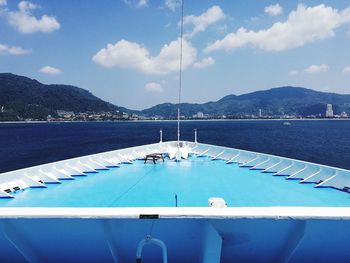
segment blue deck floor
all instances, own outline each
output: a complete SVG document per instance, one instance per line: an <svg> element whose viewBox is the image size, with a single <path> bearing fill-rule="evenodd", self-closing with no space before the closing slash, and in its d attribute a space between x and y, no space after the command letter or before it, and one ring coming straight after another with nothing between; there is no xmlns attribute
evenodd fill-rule
<svg viewBox="0 0 350 263"><path fill-rule="evenodd" d="M287 180L283 177L239 167L237 164L227 164L222 160L212 161L208 158L191 157L191 159L177 162L167 160L163 163L159 161L155 166L152 162L145 164L140 160L129 165L125 164L119 168L91 173L86 176L76 177L76 180L66 180L59 184L51 184L46 188L33 188L18 192L14 194L15 198L0 200L0 206L7 207L138 207L175 207L175 193L178 199L178 206L208 206L208 197L221 197L225 199L229 207L258 206L334 206L343 207L350 206L350 194L330 188L314 188L314 184L300 184L298 180Z"/></svg>

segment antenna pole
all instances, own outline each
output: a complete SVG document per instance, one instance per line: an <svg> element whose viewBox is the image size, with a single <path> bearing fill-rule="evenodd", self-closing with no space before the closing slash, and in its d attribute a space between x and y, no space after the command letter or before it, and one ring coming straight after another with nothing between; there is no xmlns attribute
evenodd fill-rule
<svg viewBox="0 0 350 263"><path fill-rule="evenodd" d="M178 99L177 118L177 143L178 149L180 146L180 105L181 101L182 81L182 68L183 48L183 27L184 21L183 23L184 13L184 0L182 0L181 9L181 24L180 43L180 55L179 74L179 88Z"/></svg>

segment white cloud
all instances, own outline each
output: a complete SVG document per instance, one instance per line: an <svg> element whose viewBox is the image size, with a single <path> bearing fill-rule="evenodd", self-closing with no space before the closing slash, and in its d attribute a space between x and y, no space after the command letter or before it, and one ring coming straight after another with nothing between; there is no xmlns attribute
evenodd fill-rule
<svg viewBox="0 0 350 263"><path fill-rule="evenodd" d="M143 7L147 7L148 5L148 0L139 0L137 4L137 6L138 8Z"/></svg>
<svg viewBox="0 0 350 263"><path fill-rule="evenodd" d="M288 74L291 76L294 76L298 74L300 72L297 70L290 70Z"/></svg>
<svg viewBox="0 0 350 263"><path fill-rule="evenodd" d="M0 0L0 6L4 6L7 5L7 1L5 0Z"/></svg>
<svg viewBox="0 0 350 263"><path fill-rule="evenodd" d="M199 69L204 68L208 66L212 65L216 62L215 61L212 57L208 57L203 59L202 60L195 63L194 63L193 67Z"/></svg>
<svg viewBox="0 0 350 263"><path fill-rule="evenodd" d="M161 84L154 82L149 82L151 83L147 83L144 87L144 90L148 92L163 92L163 88L162 88Z"/></svg>
<svg viewBox="0 0 350 263"><path fill-rule="evenodd" d="M277 3L278 4L272 5L265 7L264 12L270 15L271 16L275 16L279 15L283 13L283 7Z"/></svg>
<svg viewBox="0 0 350 263"><path fill-rule="evenodd" d="M201 32L205 31L207 27L221 20L225 19L225 15L221 8L218 6L212 6L205 12L198 16L191 15L187 16L184 17L184 25L193 25L193 31L190 33L185 35L188 36L193 36L198 33Z"/></svg>
<svg viewBox="0 0 350 263"><path fill-rule="evenodd" d="M52 16L45 15L45 14L40 17L42 18L36 18L31 12L39 8L39 6L27 1L21 1L18 5L18 11L7 11L6 17L7 16L8 23L19 31L23 33L45 32L45 33L60 29L60 25L56 18Z"/></svg>
<svg viewBox="0 0 350 263"><path fill-rule="evenodd" d="M345 67L342 72L345 74L349 74L350 76L350 66L346 67Z"/></svg>
<svg viewBox="0 0 350 263"><path fill-rule="evenodd" d="M322 64L318 65L312 65L305 69L304 72L309 74L320 73L325 72L329 70L329 66L325 64Z"/></svg>
<svg viewBox="0 0 350 263"><path fill-rule="evenodd" d="M266 51L281 51L293 48L304 46L305 44L332 37L335 35L335 29L347 23L350 23L350 7L341 11L339 11L331 7L322 4L314 7L307 7L301 4L297 8L297 9L291 12L285 22L277 22L267 29L258 31L248 30L242 27L235 32L227 34L222 40L218 40L205 48L206 53L218 50L232 50L249 45Z"/></svg>
<svg viewBox="0 0 350 263"><path fill-rule="evenodd" d="M147 7L149 3L149 0L122 0L125 4L131 6L135 6L137 8Z"/></svg>
<svg viewBox="0 0 350 263"><path fill-rule="evenodd" d="M95 63L108 68L115 67L133 69L141 72L145 74L163 75L179 70L180 46L180 38L163 46L157 56L151 56L148 50L137 43L121 40L114 44L108 44L106 48L102 48L92 59ZM191 44L184 39L183 42L183 69L184 69L193 64L196 59L197 51Z"/></svg>
<svg viewBox="0 0 350 263"><path fill-rule="evenodd" d="M24 55L30 53L30 51L22 48L22 47L13 46L3 45L5 44L0 44L0 55Z"/></svg>
<svg viewBox="0 0 350 263"><path fill-rule="evenodd" d="M176 9L181 6L182 2L182 0L165 0L164 4L165 6L166 7L172 11L175 12Z"/></svg>
<svg viewBox="0 0 350 263"><path fill-rule="evenodd" d="M53 75L57 75L61 73L62 71L60 69L49 66L46 66L42 68L38 71L44 74Z"/></svg>

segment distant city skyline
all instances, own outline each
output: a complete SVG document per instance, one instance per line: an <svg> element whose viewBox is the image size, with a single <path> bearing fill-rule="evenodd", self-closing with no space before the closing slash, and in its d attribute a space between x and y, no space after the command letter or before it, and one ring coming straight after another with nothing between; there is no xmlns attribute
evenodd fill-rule
<svg viewBox="0 0 350 263"><path fill-rule="evenodd" d="M144 109L160 103L177 101L180 4L179 0L158 0L52 1L37 0L25 1L0 0L0 72L8 72L27 76L48 84L71 84L89 90L97 96L114 104L134 109ZM237 95L287 85L306 87L321 91L341 93L350 93L350 13L350 2L346 0L320 1L315 0L295 1L257 1L249 0L242 3L235 1L185 1L185 19L183 97L183 102L200 103L217 100L226 95L233 94Z"/></svg>

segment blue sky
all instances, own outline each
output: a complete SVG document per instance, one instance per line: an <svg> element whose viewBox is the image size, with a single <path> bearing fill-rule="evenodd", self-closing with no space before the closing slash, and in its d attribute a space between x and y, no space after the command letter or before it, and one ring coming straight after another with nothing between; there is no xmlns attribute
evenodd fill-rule
<svg viewBox="0 0 350 263"><path fill-rule="evenodd" d="M65 1L59 0L33 0L29 1L0 0L0 72L10 72L34 78L44 83L72 84L89 90L97 96L112 103L134 109L143 109L159 103L177 101L180 9L178 0L106 0L102 1L84 0ZM216 100L228 94L239 94L286 85L301 86L329 92L350 93L350 0L315 1L252 1L186 0L185 6L184 70L183 75L183 101L199 103Z"/></svg>

